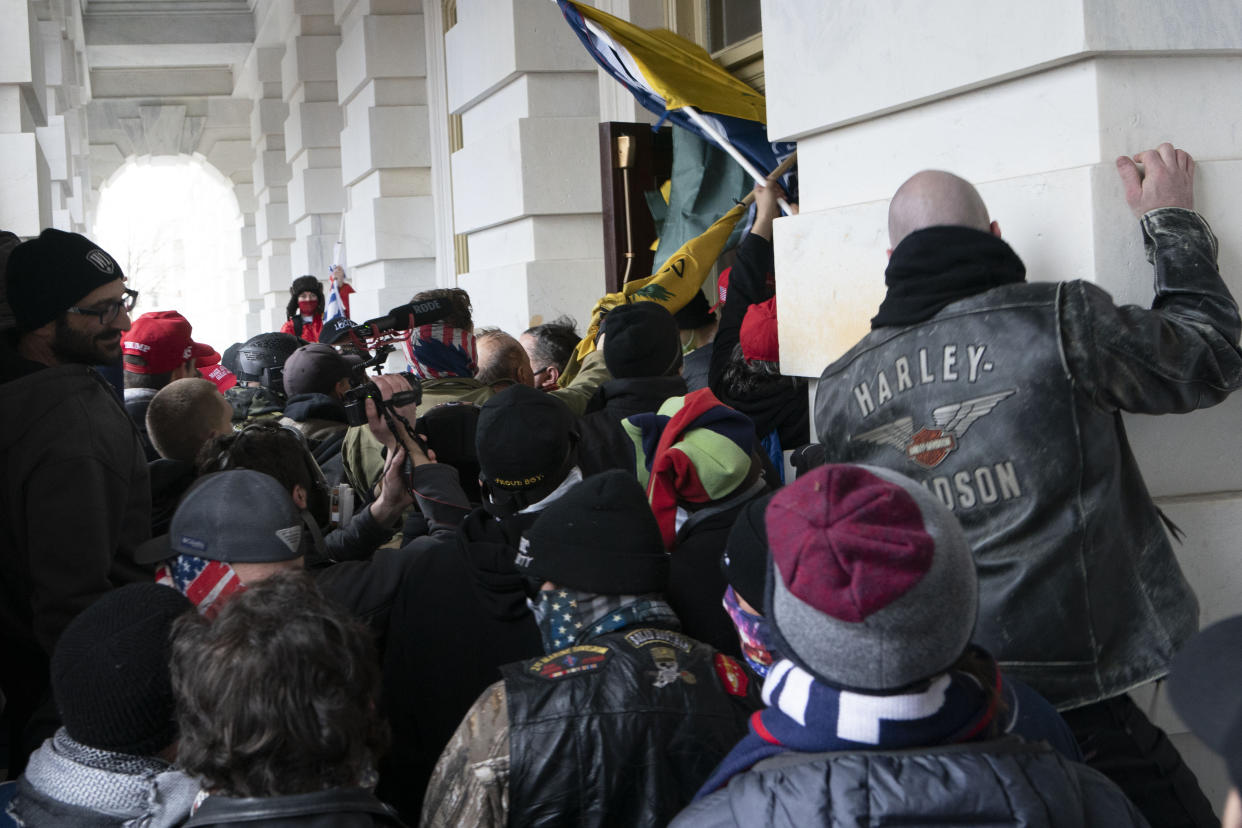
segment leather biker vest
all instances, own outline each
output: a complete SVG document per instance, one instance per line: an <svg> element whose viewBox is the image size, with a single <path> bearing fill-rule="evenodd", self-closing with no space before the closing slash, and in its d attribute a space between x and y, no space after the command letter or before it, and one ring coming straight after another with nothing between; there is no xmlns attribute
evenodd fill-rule
<svg viewBox="0 0 1242 828"><path fill-rule="evenodd" d="M635 626L538 658L503 667L510 725L510 825L664 825L691 800L700 785L746 731L747 717L760 706L759 685L739 662L677 631Z"/></svg>

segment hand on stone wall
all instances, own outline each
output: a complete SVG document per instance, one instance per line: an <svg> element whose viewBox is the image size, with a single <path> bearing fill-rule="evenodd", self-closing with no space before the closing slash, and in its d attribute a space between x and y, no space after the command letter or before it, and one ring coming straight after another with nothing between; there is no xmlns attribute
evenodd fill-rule
<svg viewBox="0 0 1242 828"><path fill-rule="evenodd" d="M1117 158L1116 165L1124 186L1127 203L1138 219L1151 210L1166 207L1177 207L1194 210L1193 190L1195 162L1189 154L1167 142L1154 149L1141 152L1132 157L1122 156Z"/></svg>

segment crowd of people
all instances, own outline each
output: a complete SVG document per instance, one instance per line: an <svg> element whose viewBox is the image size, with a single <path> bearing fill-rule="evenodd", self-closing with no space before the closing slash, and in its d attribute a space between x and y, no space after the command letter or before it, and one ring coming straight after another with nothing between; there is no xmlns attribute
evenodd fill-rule
<svg viewBox="0 0 1242 828"><path fill-rule="evenodd" d="M285 326L216 352L172 309L131 317L137 297L115 259L83 236L51 229L28 241L0 234L0 267L13 326L0 334L0 466L0 790L0 826L805 825L817 824L1207 826L1221 823L1191 770L1127 692L1171 674L1172 699L1191 728L1224 757L1233 782L1222 824L1242 828L1242 693L1242 631L1236 618L1198 634L1198 607L1128 445L1119 412L1176 413L1216 404L1242 384L1242 319L1218 271L1216 237L1194 207L1194 160L1167 143L1116 164L1156 276L1151 308L1120 306L1091 282L1032 281L974 187L946 171L916 173L891 198L886 295L867 336L825 369L816 386L781 373L771 236L780 187L757 186L754 219L712 304L701 292L675 307L657 290L611 307L585 340L567 316L520 331L475 327L469 294L458 287L421 292L383 331L325 317L324 287L313 275L292 282ZM409 371L382 374L399 342Z"/></svg>

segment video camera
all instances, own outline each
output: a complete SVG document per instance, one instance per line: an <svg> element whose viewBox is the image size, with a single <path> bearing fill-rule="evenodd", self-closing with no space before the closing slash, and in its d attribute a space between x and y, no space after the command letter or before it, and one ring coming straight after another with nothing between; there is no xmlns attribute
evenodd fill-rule
<svg viewBox="0 0 1242 828"><path fill-rule="evenodd" d="M347 423L351 426L365 426L368 422L365 403L367 399L373 400L378 411L411 405L419 405L422 401L422 391L420 379L411 372L405 372L399 375L405 377L410 386L410 390L398 392L388 399L384 400L379 389L374 382L366 379L363 372L363 381L355 383L344 395L344 406ZM365 363L358 366L365 373ZM351 377L351 383L356 378Z"/></svg>

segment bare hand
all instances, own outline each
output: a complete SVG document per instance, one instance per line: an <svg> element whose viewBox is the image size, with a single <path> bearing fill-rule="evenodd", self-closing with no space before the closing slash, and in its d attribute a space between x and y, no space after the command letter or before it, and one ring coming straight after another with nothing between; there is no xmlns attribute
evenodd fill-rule
<svg viewBox="0 0 1242 828"><path fill-rule="evenodd" d="M339 285L345 278L345 273L343 269L340 265L335 265L331 275Z"/></svg>
<svg viewBox="0 0 1242 828"><path fill-rule="evenodd" d="M781 211L778 200L785 198L785 193L779 184L774 181L764 185L756 184L752 191L756 204L756 213L751 232L763 238L771 240L772 235L772 220L781 215Z"/></svg>
<svg viewBox="0 0 1242 828"><path fill-rule="evenodd" d="M381 415L372 399L366 399L365 406L370 430L377 440L387 448L391 455L398 446L404 447L415 466L434 461L426 455L405 430L399 419L397 420L398 434L394 435L389 428L386 418ZM389 400L397 393L411 390L409 384L405 378L399 375L381 375L371 378L379 390L383 400ZM395 407L393 411L401 416L413 426L417 416L417 406L412 404Z"/></svg>
<svg viewBox="0 0 1242 828"><path fill-rule="evenodd" d="M1126 156L1117 157L1116 165L1125 189L1125 198L1132 211L1138 219L1151 210L1167 207L1194 209L1194 177L1195 163L1192 157L1183 150L1175 149L1172 144L1165 142L1155 149L1141 152L1131 158Z"/></svg>
<svg viewBox="0 0 1242 828"><path fill-rule="evenodd" d="M389 452L382 477L382 487L378 498L370 507L372 517L382 525L389 525L408 507L413 504L413 496L408 490L402 477L402 471L406 455L403 447Z"/></svg>

